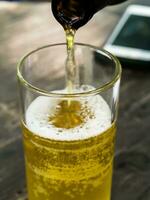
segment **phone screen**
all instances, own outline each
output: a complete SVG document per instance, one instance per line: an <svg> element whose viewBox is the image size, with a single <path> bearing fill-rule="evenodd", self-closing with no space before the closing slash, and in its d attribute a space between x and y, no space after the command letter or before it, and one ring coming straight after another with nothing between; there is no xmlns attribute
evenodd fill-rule
<svg viewBox="0 0 150 200"><path fill-rule="evenodd" d="M119 33L113 42L114 45L128 47L133 48L146 50L150 50L150 17L145 16L131 15L128 19Z"/></svg>

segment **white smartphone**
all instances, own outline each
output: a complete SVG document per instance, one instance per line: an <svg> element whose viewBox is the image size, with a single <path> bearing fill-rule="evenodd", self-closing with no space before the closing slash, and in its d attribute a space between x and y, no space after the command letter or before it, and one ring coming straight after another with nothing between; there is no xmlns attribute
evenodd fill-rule
<svg viewBox="0 0 150 200"><path fill-rule="evenodd" d="M126 59L132 61L139 61L150 62L150 7L146 6L136 5L132 5L127 8L127 9L111 35L105 45L104 48L118 57L122 59Z"/></svg>

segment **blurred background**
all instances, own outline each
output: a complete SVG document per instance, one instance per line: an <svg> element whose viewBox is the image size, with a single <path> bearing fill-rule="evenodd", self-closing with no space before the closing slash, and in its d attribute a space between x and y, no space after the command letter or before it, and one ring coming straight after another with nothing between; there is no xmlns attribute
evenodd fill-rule
<svg viewBox="0 0 150 200"><path fill-rule="evenodd" d="M21 131L19 125L18 97L16 75L16 65L20 58L26 53L40 46L53 43L65 42L65 36L62 27L57 23L52 14L49 1L20 1L0 1L0 200L22 200L26 199L26 190L24 174L24 163L22 146ZM112 197L113 200L150 200L150 158L149 154L150 150L150 138L149 134L150 130L150 66L146 69L141 67L139 68L124 65L120 96L120 107L118 125L115 164ZM83 27L77 32L75 41L91 44L102 48L109 36L121 17L127 7L131 4L138 4L150 6L150 0L129 0L126 2L116 6L108 7L97 13L88 24Z"/></svg>

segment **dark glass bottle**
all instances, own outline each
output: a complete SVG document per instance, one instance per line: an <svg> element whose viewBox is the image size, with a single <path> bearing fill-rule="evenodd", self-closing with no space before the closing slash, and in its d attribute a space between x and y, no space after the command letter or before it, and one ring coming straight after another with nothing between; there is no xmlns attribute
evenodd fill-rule
<svg viewBox="0 0 150 200"><path fill-rule="evenodd" d="M55 17L60 24L66 29L70 28L76 30L88 22L96 12L100 10L106 6L116 4L124 1L126 0L52 0L52 10Z"/></svg>

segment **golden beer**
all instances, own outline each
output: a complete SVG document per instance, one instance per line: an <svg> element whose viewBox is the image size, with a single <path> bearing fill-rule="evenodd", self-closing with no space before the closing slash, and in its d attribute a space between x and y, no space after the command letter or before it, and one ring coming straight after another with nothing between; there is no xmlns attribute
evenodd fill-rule
<svg viewBox="0 0 150 200"><path fill-rule="evenodd" d="M114 152L115 130L116 132L115 123L110 123L110 126L106 130L95 135L96 130L96 126L91 127L93 130L92 137L84 138L61 140L43 137L43 133L39 133L37 134L29 128L23 123L23 130L25 153L27 180L29 200L110 200L112 173L112 169ZM87 102L86 106L82 106L79 101L72 101L69 105L67 101L61 101L54 112L54 114L47 118L52 125L57 127L57 129L63 128L64 134L69 130L71 135L71 131L78 126L82 130L84 119L88 114L88 120L95 120L93 112ZM36 105L28 107L34 107L36 112ZM106 106L103 99L103 106ZM37 109L37 114L38 116L39 109ZM84 136L84 132L80 133ZM42 105L45 105L44 101ZM49 133L51 136L51 131Z"/></svg>

